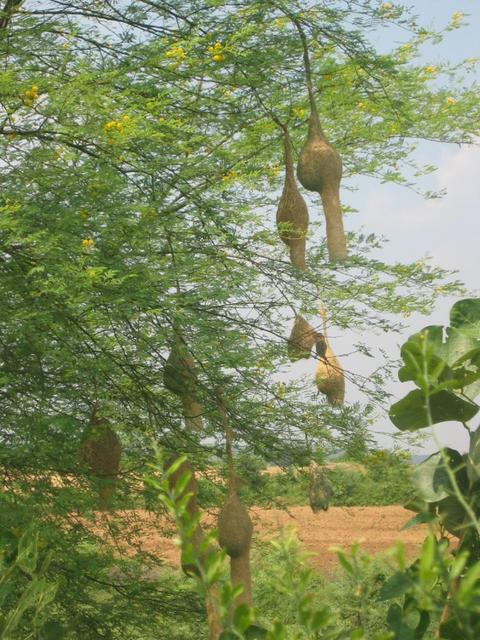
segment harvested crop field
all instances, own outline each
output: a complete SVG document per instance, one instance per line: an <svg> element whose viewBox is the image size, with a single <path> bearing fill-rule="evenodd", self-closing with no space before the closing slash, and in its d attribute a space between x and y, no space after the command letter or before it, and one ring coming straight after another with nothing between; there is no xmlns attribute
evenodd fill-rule
<svg viewBox="0 0 480 640"><path fill-rule="evenodd" d="M284 527L294 527L306 551L312 553L311 562L314 567L325 571L331 569L336 565L337 559L332 547L341 547L347 549L355 542L359 542L363 550L371 554L384 552L399 540L405 544L407 555L411 557L419 550L426 534L426 527L417 526L401 532L402 526L412 517L413 513L400 506L386 506L384 507L331 507L328 511L315 514L307 507L293 507L288 510L253 508L251 512L255 527L254 538L266 540L273 538ZM136 546L169 564L178 566L180 555L173 538L160 535L159 531L165 531L166 524L147 511L137 511L116 512L116 517L131 519L132 525L131 530ZM209 524L215 523L212 515L206 518ZM100 521L97 523L105 530Z"/></svg>

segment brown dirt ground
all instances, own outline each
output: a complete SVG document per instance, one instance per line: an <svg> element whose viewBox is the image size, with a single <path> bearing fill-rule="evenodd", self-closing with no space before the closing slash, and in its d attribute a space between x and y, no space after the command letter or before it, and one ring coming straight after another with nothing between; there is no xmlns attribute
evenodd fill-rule
<svg viewBox="0 0 480 640"><path fill-rule="evenodd" d="M414 515L400 506L387 506L385 507L332 507L326 512L313 514L309 507L293 507L287 510L252 508L251 513L255 528L254 537L266 540L273 538L283 527L294 527L305 550L312 554L310 562L314 567L323 571L333 570L338 560L332 547L341 547L347 550L354 542L359 542L362 550L370 554L381 553L394 546L398 539L405 544L407 556L413 557L420 547L426 534L426 527L417 526L401 532L401 527ZM130 521L129 529L132 535L131 539L123 545L126 551L133 552L136 546L170 565L179 566L179 553L174 538L159 534L167 528L174 534L173 525L145 511L132 511L116 512L112 517ZM97 521L97 525L104 531L103 538L108 538L106 522ZM207 525L214 525L214 518L212 514L205 518Z"/></svg>

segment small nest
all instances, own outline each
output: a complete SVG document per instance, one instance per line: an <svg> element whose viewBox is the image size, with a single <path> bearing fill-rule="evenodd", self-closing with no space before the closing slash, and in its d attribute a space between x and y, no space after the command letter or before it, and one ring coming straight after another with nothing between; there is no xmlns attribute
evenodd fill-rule
<svg viewBox="0 0 480 640"><path fill-rule="evenodd" d="M288 130L285 128L284 143L284 153L286 173L284 186L277 210L276 219L278 231L281 239L290 248L290 258L293 266L301 269L305 269L306 234L308 229L309 218L307 206L303 198L298 189L294 174L291 146Z"/></svg>
<svg viewBox="0 0 480 640"><path fill-rule="evenodd" d="M119 472L122 449L120 440L115 432L111 428L107 420L94 417L86 430L84 438L79 451L80 462L88 467L92 475L100 481L99 491L99 505L101 509L106 509L115 490L116 480Z"/></svg>
<svg viewBox="0 0 480 640"><path fill-rule="evenodd" d="M345 382L343 370L329 345L327 343L325 357L320 359L318 362L315 374L315 379L318 391L326 396L329 403L334 406L342 405L344 401L345 391Z"/></svg>
<svg viewBox="0 0 480 640"><path fill-rule="evenodd" d="M232 493L227 498L218 516L219 544L231 558L238 558L249 552L253 528L252 522L247 510L240 501L236 494Z"/></svg>
<svg viewBox="0 0 480 640"><path fill-rule="evenodd" d="M85 436L80 448L80 459L82 463L89 467L91 473L95 476L108 478L116 476L119 470L122 449L120 441L117 435L109 425L107 420L94 419L85 432Z"/></svg>
<svg viewBox="0 0 480 640"><path fill-rule="evenodd" d="M314 329L307 320L298 314L295 319L288 341L288 353L289 359L293 362L297 361L302 358L308 358L310 357L313 345L317 343L317 335Z"/></svg>
<svg viewBox="0 0 480 640"><path fill-rule="evenodd" d="M197 379L194 362L186 346L180 339L176 339L173 345L169 356L165 364L163 374L164 383L166 388L173 393L179 396L193 392L197 384Z"/></svg>
<svg viewBox="0 0 480 640"><path fill-rule="evenodd" d="M322 510L326 511L329 507L329 503L332 495L332 489L330 484L323 473L317 465L313 465L310 469L309 503L312 511L316 513Z"/></svg>
<svg viewBox="0 0 480 640"><path fill-rule="evenodd" d="M181 337L176 336L173 346L164 367L163 376L165 387L180 398L182 402L186 426L190 428L199 429L203 428L202 409L195 396L198 384L198 379L195 370L195 363L186 345Z"/></svg>

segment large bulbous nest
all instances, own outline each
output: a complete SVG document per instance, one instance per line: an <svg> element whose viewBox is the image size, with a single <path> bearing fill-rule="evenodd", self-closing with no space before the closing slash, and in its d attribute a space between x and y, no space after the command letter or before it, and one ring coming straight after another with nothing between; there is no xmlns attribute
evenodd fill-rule
<svg viewBox="0 0 480 640"><path fill-rule="evenodd" d="M320 359L318 362L315 374L315 379L318 391L326 396L330 405L337 406L343 404L345 393L345 382L343 370L339 363L330 346L327 343L325 357Z"/></svg>
<svg viewBox="0 0 480 640"><path fill-rule="evenodd" d="M343 261L347 256L347 246L343 223L343 216L340 201L340 183L342 175L342 162L338 153L330 144L323 133L312 95L311 100L311 111L308 134L298 160L297 175L300 182L307 190L318 192L321 196L326 222L327 247L330 261Z"/></svg>
<svg viewBox="0 0 480 640"><path fill-rule="evenodd" d="M315 330L305 318L299 314L298 314L295 319L288 341L288 355L290 360L294 362L302 358L310 358L312 347L317 341L317 336Z"/></svg>
<svg viewBox="0 0 480 640"><path fill-rule="evenodd" d="M231 558L239 558L249 551L253 529L253 525L247 510L240 501L235 493L228 496L218 516L219 544Z"/></svg>
<svg viewBox="0 0 480 640"><path fill-rule="evenodd" d="M308 190L317 192L321 194L326 189L331 189L338 188L342 177L342 162L338 153L320 133L309 133L298 159L297 172L297 177L304 188Z"/></svg>

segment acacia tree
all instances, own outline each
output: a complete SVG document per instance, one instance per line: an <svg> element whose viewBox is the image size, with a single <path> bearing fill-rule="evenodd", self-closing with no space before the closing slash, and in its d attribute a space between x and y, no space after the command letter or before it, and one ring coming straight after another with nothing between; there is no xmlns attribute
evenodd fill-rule
<svg viewBox="0 0 480 640"><path fill-rule="evenodd" d="M286 341L293 313L299 307L319 332L318 296L327 301L331 326L390 331L399 326L386 315L429 310L439 284L447 294L457 290L444 271L424 264L386 264L368 255L379 244L373 228L365 236L351 233L346 219L349 259L340 265L328 263L321 218L309 238L306 269L293 268L273 229L282 176L282 122L288 125L295 157L305 139L308 108L304 63L305 41L310 57L313 93L327 136L343 159L344 177L359 173L411 186L415 141L470 142L478 128L478 93L462 79L471 64L426 66L415 62L421 43L437 41L461 22L458 14L442 33L426 30L400 6L366 1L325 3L191 1L178 6L163 2L51 2L6 3L0 24L1 165L0 457L8 492L4 494L6 532L36 514L44 523L49 545L62 550L50 567L70 588L59 592L58 616L68 633L123 635L116 616L130 611L127 598L97 610L87 585L96 580L113 590L120 588L106 575L112 548L98 546L96 560L79 545L96 537L85 519L96 505L90 497L91 471L77 455L95 407L123 440L120 496L135 495L153 438L172 453L186 452L199 470L212 454L224 456L225 425L218 408L218 389L222 392L236 446L246 446L271 459L302 448L306 429L314 445L351 438L351 415L364 409L349 406L332 408L312 396L311 381L279 386L274 374L288 362ZM196 399L202 410L202 429L184 429L182 404L164 385L164 369L178 326L195 371ZM410 39L389 54L378 54L367 37L370 31L394 24L402 26ZM149 609L140 598L155 588L145 583L133 597L132 581L122 593L137 601L138 633L149 627ZM381 376L361 380L344 360L346 376L371 392L369 402L382 402ZM109 528L115 540L126 536L129 522ZM309 198L310 214L321 211L319 201ZM176 612L176 603L168 598L163 610Z"/></svg>

